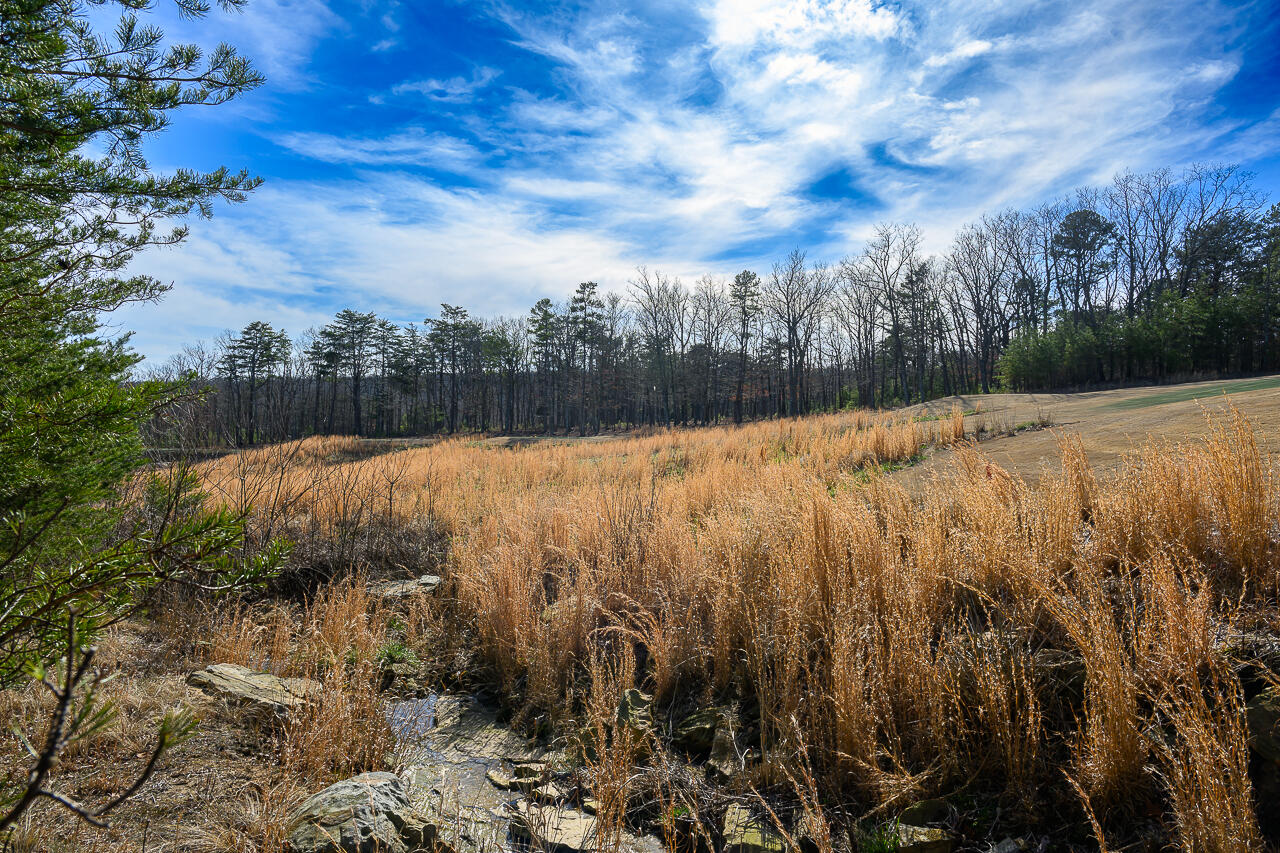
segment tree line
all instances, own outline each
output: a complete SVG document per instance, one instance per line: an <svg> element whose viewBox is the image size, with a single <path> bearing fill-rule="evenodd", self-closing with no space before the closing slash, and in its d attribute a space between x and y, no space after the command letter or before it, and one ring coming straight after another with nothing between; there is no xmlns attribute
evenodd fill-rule
<svg viewBox="0 0 1280 853"><path fill-rule="evenodd" d="M879 225L861 248L835 263L815 262L797 249L760 272L744 270L731 277L704 276L691 284L641 266L623 292L604 292L595 282L582 282L563 303L541 298L524 317L481 318L451 303L420 323L397 325L372 313L343 309L328 325L292 337L260 320L207 346L191 346L161 372L213 391L158 425L157 440L180 423L186 440L238 445L325 433L389 436L475 431L586 432L637 425L707 424L859 406L906 404L957 393L1071 388L1274 370L1280 355L1275 334L1280 283L1280 204L1269 208L1248 173L1235 166L1195 165L1181 171L1123 172L1106 187L1089 187L1031 209L990 214L960 229L944 253L928 254L919 228L905 224Z"/></svg>

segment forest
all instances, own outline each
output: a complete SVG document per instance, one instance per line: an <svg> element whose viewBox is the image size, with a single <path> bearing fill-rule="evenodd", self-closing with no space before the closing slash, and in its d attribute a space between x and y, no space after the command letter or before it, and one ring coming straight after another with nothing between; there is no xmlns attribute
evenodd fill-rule
<svg viewBox="0 0 1280 853"><path fill-rule="evenodd" d="M943 255L927 255L919 227L881 224L861 248L833 264L813 260L798 248L766 270L700 278L692 284L642 266L621 293L583 281L563 303L541 298L524 317L479 318L460 305L443 304L435 316L402 327L371 312L342 309L330 324L293 336L261 320L173 358L154 375L215 392L152 425L154 442L243 445L321 434L402 436L473 431L590 433L639 425L703 425L862 407L887 407L972 392L1070 390L1272 371L1280 364L1280 205L1270 205L1239 166L1199 165L1116 175L1111 183L1029 209L989 214L958 232Z"/></svg>

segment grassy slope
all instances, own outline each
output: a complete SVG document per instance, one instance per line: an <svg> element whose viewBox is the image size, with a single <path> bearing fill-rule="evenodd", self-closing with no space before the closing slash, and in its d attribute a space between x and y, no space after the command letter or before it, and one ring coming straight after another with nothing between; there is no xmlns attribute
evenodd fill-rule
<svg viewBox="0 0 1280 853"><path fill-rule="evenodd" d="M1180 441L1204 437L1210 431L1204 413L1225 409L1228 400L1245 411L1258 429L1259 442L1270 454L1280 452L1280 376L1260 378L1067 394L1005 394L952 396L912 408L924 413L943 413L958 405L967 411L980 406L982 414L966 418L971 430L980 417L993 426L1013 426L1045 416L1054 424L1051 430L1026 432L982 442L982 450L1011 471L1035 479L1043 468L1058 466L1058 435L1079 433L1091 462L1100 470L1114 469L1124 454L1150 439ZM897 475L904 484L913 486L946 466L951 454L944 452Z"/></svg>

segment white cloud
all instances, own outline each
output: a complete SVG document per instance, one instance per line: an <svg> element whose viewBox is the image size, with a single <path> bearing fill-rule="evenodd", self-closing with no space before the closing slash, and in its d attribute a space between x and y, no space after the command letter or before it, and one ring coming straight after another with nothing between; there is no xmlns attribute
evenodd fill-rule
<svg viewBox="0 0 1280 853"><path fill-rule="evenodd" d="M445 302L462 302L485 313L523 314L542 295L560 300L578 281L592 279L621 290L638 263L664 260L584 229L549 230L537 207L474 192L449 192L409 175L363 175L360 180L338 184L280 183L261 189L249 204L194 228L191 238L178 250L148 252L135 261L135 269L176 285L159 305L130 306L111 316L114 323L136 331L135 347L159 361L199 338L210 339L226 328L238 328L255 319L265 319L294 333L329 320L333 312L317 306L327 303L379 312L399 322L419 321Z"/></svg>
<svg viewBox="0 0 1280 853"><path fill-rule="evenodd" d="M430 166L464 175L481 190L444 189L411 174L375 172L342 182L278 183L209 231L198 225L189 247L154 262L180 285L138 341L165 340L171 326L226 315L225 326L242 325L249 305L264 319L312 317L318 305L348 304L416 320L441 301L462 302L480 313L522 313L539 296L561 297L587 277L620 289L638 262L691 276L754 260L736 256L722 266L706 261L739 247L802 243L818 258L854 251L874 220L916 221L932 247L943 248L959 224L1002 206L1031 204L1081 181L1105 181L1115 170L1178 163L1211 146L1222 152L1266 151L1277 119L1237 132L1229 120L1206 121L1202 106L1241 68L1239 55L1206 31L1227 24L1224 10L1185 3L1168 10L1151 0L1087 0L1069 9L1039 2L892 4L861 0L695 0L694 32L669 41L647 29L638 5L622 16L613 3L587 1L574 13L532 15L501 5L494 13L513 30L510 42L551 61L554 90L524 91L511 71L498 113L464 117L452 134L410 128L377 137L328 131L287 134L277 142L314 160L371 167ZM480 65L472 75L402 82L393 93L422 95L434 102L465 103L498 78L496 69ZM851 177L850 199L816 198L807 188L830 174ZM221 307L210 296L184 295L230 287L250 296Z"/></svg>
<svg viewBox="0 0 1280 853"><path fill-rule="evenodd" d="M993 46L992 42L984 40L968 40L957 45L945 53L932 55L926 58L924 63L926 67L935 68L974 58L989 52Z"/></svg>
<svg viewBox="0 0 1280 853"><path fill-rule="evenodd" d="M893 8L867 0L719 0L707 12L713 28L712 40L722 46L749 46L761 40L799 48L854 37L882 40L898 34L904 30L905 22Z"/></svg>
<svg viewBox="0 0 1280 853"><path fill-rule="evenodd" d="M482 159L481 153L472 145L464 140L443 134L428 134L416 128L385 137L371 138L355 138L316 132L297 132L278 137L275 141L282 146L310 158L326 162L366 165L414 165L423 167L455 171L475 165Z"/></svg>
<svg viewBox="0 0 1280 853"><path fill-rule="evenodd" d="M446 79L433 78L400 83L393 87L392 92L398 95L413 93L420 94L434 101L453 103L462 103L470 100L475 93L491 84L501 73L498 69L483 66L475 69L470 78L458 76Z"/></svg>
<svg viewBox="0 0 1280 853"><path fill-rule="evenodd" d="M318 82L311 61L316 44L331 33L348 28L343 18L330 9L325 0L253 0L240 12L214 12L206 20L176 24L171 29L178 37L188 37L205 44L225 41L235 45L264 73L272 87L287 90L306 88Z"/></svg>
<svg viewBox="0 0 1280 853"><path fill-rule="evenodd" d="M812 85L820 87L831 95L846 99L854 97L864 85L864 76L858 70L839 66L810 53L780 53L773 56L765 67L765 75L779 82L794 85Z"/></svg>

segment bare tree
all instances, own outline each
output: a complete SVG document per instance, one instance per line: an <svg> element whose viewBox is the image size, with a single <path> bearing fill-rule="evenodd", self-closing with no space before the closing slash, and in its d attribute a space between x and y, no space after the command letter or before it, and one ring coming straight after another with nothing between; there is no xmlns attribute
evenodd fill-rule
<svg viewBox="0 0 1280 853"><path fill-rule="evenodd" d="M834 289L834 278L825 266L807 267L804 251L795 248L782 262L775 263L762 293L762 309L778 326L785 336L785 349L787 368L788 414L801 414L801 389L808 350L817 321Z"/></svg>
<svg viewBox="0 0 1280 853"><path fill-rule="evenodd" d="M907 316L904 295L908 279L919 261L919 249L922 237L918 228L913 225L879 225L865 248L861 259L864 279L878 300L883 331L887 335L895 373L906 404L911 402L906 363Z"/></svg>

